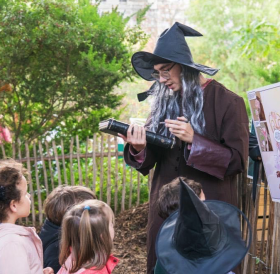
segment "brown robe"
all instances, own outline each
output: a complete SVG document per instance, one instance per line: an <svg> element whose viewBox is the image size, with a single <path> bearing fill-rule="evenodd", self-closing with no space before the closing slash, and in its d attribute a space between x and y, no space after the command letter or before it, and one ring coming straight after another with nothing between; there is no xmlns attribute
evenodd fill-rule
<svg viewBox="0 0 280 274"><path fill-rule="evenodd" d="M158 216L155 204L157 200L160 188L178 176L183 176L201 183L207 200L219 200L227 202L237 206L236 175L244 170L248 154L249 132L249 123L244 102L242 98L227 89L221 84L213 80L204 88L204 104L203 108L206 125L206 132L203 136L199 134L195 133L190 151L184 143L177 138L176 145L171 149L164 149L160 147L149 145L145 148L145 159L143 163L138 163L129 151L129 145L125 146L124 155L127 164L135 168L144 175L148 174L150 169L156 166L151 187L150 200L150 207L148 219L148 230L147 249L148 253L147 272L152 274L152 270L156 263L155 244L158 231L161 225L164 220Z"/></svg>

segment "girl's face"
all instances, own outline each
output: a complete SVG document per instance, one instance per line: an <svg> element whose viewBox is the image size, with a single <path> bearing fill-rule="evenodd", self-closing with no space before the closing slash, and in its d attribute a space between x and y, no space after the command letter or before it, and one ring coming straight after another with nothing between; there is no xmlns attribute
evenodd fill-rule
<svg viewBox="0 0 280 274"><path fill-rule="evenodd" d="M27 191L27 182L24 176L23 175L21 182L17 187L20 191L21 193L21 197L19 202L17 202L17 212L16 210L17 216L18 218L27 217L30 213L30 206L31 204L30 195Z"/></svg>

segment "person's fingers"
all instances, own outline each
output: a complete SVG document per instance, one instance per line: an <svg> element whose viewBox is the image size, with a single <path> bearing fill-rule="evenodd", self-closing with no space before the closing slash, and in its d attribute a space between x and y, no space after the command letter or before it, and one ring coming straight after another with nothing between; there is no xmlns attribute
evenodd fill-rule
<svg viewBox="0 0 280 274"><path fill-rule="evenodd" d="M132 131L133 125L131 124L128 129L127 132L127 142L130 142L131 140L132 135Z"/></svg>
<svg viewBox="0 0 280 274"><path fill-rule="evenodd" d="M144 140L144 144L146 140L146 132L144 127L141 127L141 138L143 142Z"/></svg>
<svg viewBox="0 0 280 274"><path fill-rule="evenodd" d="M182 123L181 121L169 119L165 119L164 123L165 121L165 124L177 124L178 125Z"/></svg>
<svg viewBox="0 0 280 274"><path fill-rule="evenodd" d="M134 125L134 129L133 136L135 141L138 142L139 138L139 126L138 125Z"/></svg>
<svg viewBox="0 0 280 274"><path fill-rule="evenodd" d="M181 116L176 118L180 121L188 122L188 119L183 116Z"/></svg>
<svg viewBox="0 0 280 274"><path fill-rule="evenodd" d="M127 137L119 133L118 132L118 136L121 138L126 142L127 142Z"/></svg>

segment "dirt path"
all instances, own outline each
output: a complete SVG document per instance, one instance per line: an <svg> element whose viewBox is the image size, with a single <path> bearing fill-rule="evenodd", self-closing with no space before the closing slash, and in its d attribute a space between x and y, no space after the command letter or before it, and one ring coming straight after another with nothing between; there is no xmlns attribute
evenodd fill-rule
<svg viewBox="0 0 280 274"><path fill-rule="evenodd" d="M113 254L120 259L120 262L113 272L115 274L146 274L146 231L148 212L148 203L144 204L126 211L120 214L116 217L115 232L114 246L114 250Z"/></svg>

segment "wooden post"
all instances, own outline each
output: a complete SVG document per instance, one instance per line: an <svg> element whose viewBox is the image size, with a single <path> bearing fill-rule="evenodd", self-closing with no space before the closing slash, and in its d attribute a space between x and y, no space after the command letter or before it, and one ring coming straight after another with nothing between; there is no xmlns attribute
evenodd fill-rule
<svg viewBox="0 0 280 274"><path fill-rule="evenodd" d="M133 169L134 168L130 167L130 178L129 193L129 210L132 206L132 199L133 183ZM124 164L125 166L125 161Z"/></svg>
<svg viewBox="0 0 280 274"><path fill-rule="evenodd" d="M67 172L65 161L64 150L64 143L62 138L61 141L61 151L62 159L64 174L64 184L68 185Z"/></svg>
<svg viewBox="0 0 280 274"><path fill-rule="evenodd" d="M102 133L101 135L101 139L100 150L101 148L100 154L101 152L100 157L100 200L104 201L103 200L103 173L104 169L103 165L104 157L104 137Z"/></svg>
<svg viewBox="0 0 280 274"><path fill-rule="evenodd" d="M118 208L118 145L117 138L115 135L114 139L115 151L115 176L114 181L115 187L114 204L114 211L116 215ZM121 208L123 208L123 198L122 196Z"/></svg>
<svg viewBox="0 0 280 274"><path fill-rule="evenodd" d="M89 138L88 136L86 140L85 155L86 153L85 160L85 184L87 188L89 186L88 173L88 161L87 157L88 153L88 148Z"/></svg>
<svg viewBox="0 0 280 274"><path fill-rule="evenodd" d="M78 135L76 135L76 139L77 155L78 166L79 180L79 185L83 185L83 178L81 169L80 158L80 152L79 139Z"/></svg>
<svg viewBox="0 0 280 274"><path fill-rule="evenodd" d="M264 261L264 257L263 255L264 251L265 235L266 229L266 225L267 203L267 180L265 176L264 185L264 204L263 215L262 230L260 246L260 260ZM258 273L262 274L262 269L263 265L260 263L259 262L258 269Z"/></svg>
<svg viewBox="0 0 280 274"><path fill-rule="evenodd" d="M51 181L52 191L54 188L54 181L52 169L52 164L50 158L48 160L50 175ZM45 142L46 149L47 153L47 156L50 157L49 146L48 147L48 142Z"/></svg>
<svg viewBox="0 0 280 274"><path fill-rule="evenodd" d="M96 157L96 134L94 134L93 137L92 150L93 170L93 184L92 189L95 195L96 193L96 180L97 174Z"/></svg>
<svg viewBox="0 0 280 274"><path fill-rule="evenodd" d="M35 171L35 175L37 190L38 203L39 217L39 225L42 225L43 221L43 213L42 204L41 191L39 179L38 172L37 159L36 144L37 143L33 142L33 155L35 159L34 162Z"/></svg>
<svg viewBox="0 0 280 274"><path fill-rule="evenodd" d="M74 175L73 171L74 173L73 168L73 151L74 139L75 138L71 137L70 148L70 171L71 185L74 186Z"/></svg>
<svg viewBox="0 0 280 274"><path fill-rule="evenodd" d="M61 175L60 166L59 160L58 157L57 148L54 140L53 139L52 144L55 157L57 171L58 177L58 184L59 186L62 185Z"/></svg>
<svg viewBox="0 0 280 274"><path fill-rule="evenodd" d="M27 142L25 142L25 146L27 162L28 177L29 185L29 190L31 198L31 202L32 220L32 224L34 227L36 223L35 208L34 199L34 195L33 184L31 174L31 167L30 158L29 147Z"/></svg>
<svg viewBox="0 0 280 274"><path fill-rule="evenodd" d="M137 204L135 205L139 206L140 202L140 174L137 170Z"/></svg>
<svg viewBox="0 0 280 274"><path fill-rule="evenodd" d="M112 136L108 135L108 140L107 138L108 146L108 156L107 161L108 161L107 178L107 203L110 207L111 205L111 142L110 137Z"/></svg>
<svg viewBox="0 0 280 274"><path fill-rule="evenodd" d="M3 155L3 159L7 158L6 157L5 149L3 144L1 144L2 153Z"/></svg>
<svg viewBox="0 0 280 274"><path fill-rule="evenodd" d="M279 246L279 227L280 207L279 203L274 202L274 224L273 231L272 250L271 271L271 273L279 273L279 252L278 254Z"/></svg>
<svg viewBox="0 0 280 274"><path fill-rule="evenodd" d="M46 191L47 196L49 193L48 183L47 174L45 162L43 154L42 145L41 141L39 141L38 144L39 144L39 148L40 158L42 163L43 171L44 179L44 183Z"/></svg>
<svg viewBox="0 0 280 274"><path fill-rule="evenodd" d="M13 155L12 157L15 161L16 157L16 148L15 143L12 143L12 153Z"/></svg>
<svg viewBox="0 0 280 274"><path fill-rule="evenodd" d="M18 146L18 160L21 164L22 161L21 160L22 157L21 152L21 143L19 139L17 140ZM23 224L22 219L23 218L19 218L19 225L22 225ZM28 218L27 220L28 216L27 218L26 216L25 223L28 224Z"/></svg>

